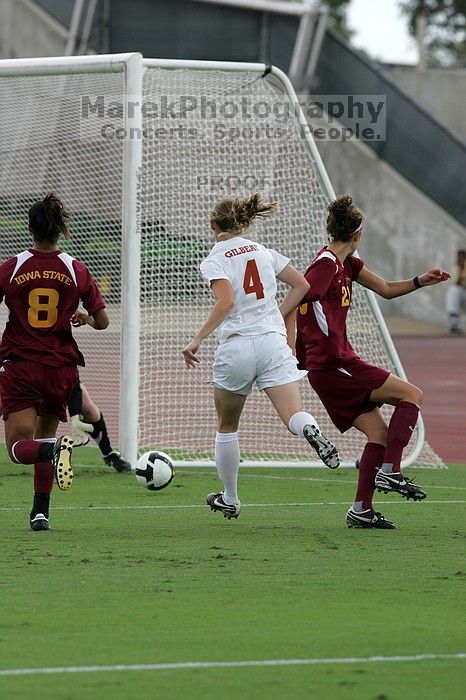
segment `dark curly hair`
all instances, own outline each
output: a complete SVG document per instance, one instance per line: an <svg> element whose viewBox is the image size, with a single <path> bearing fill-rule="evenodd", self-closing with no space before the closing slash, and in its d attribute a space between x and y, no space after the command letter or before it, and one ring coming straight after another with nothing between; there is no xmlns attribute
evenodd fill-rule
<svg viewBox="0 0 466 700"><path fill-rule="evenodd" d="M327 226L327 231L329 238L333 241L347 242L351 240L354 234L361 225L365 217L364 211L355 205L351 196L347 194L341 194L336 197L336 199L329 203L328 207Z"/></svg>
<svg viewBox="0 0 466 700"><path fill-rule="evenodd" d="M59 197L53 192L49 192L43 199L35 202L30 208L28 213L29 217L29 227L35 242L56 244L59 237L63 235L68 241L71 237L67 227L67 222L70 217Z"/></svg>

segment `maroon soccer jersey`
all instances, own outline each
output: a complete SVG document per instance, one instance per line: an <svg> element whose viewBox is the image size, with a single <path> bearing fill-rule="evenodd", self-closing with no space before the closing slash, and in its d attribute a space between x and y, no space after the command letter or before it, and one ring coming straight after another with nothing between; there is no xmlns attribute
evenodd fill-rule
<svg viewBox="0 0 466 700"><path fill-rule="evenodd" d="M106 306L96 284L85 265L60 250L45 252L29 249L5 261L0 267L0 301L4 300L9 310L9 315L0 346L0 355L3 359L14 357L56 367L75 365L84 365L84 359L72 335L70 320L81 300L89 315Z"/></svg>
<svg viewBox="0 0 466 700"><path fill-rule="evenodd" d="M344 361L357 356L348 340L346 332L346 320L352 296L352 281L356 280L364 264L362 260L353 256L348 256L342 265L337 256L326 247L318 252L304 275L311 286L305 300L299 307L297 315L297 329L296 352L299 368L309 370L324 367L337 367Z"/></svg>

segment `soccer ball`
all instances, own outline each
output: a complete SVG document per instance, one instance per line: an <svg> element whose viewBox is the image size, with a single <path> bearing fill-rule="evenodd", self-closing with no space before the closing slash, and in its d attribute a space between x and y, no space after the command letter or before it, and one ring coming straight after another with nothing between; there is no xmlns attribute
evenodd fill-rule
<svg viewBox="0 0 466 700"><path fill-rule="evenodd" d="M160 490L168 486L174 478L174 465L171 459L166 453L159 451L151 451L145 453L138 459L135 472L138 483L142 486L152 491Z"/></svg>

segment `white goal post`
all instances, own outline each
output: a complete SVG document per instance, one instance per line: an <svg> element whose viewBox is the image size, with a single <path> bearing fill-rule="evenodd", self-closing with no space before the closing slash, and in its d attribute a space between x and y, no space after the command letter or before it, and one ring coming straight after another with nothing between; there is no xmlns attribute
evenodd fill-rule
<svg viewBox="0 0 466 700"><path fill-rule="evenodd" d="M0 210L1 260L29 246L27 211L33 200L54 189L74 215L70 227L74 238L64 248L88 264L107 298L112 325L103 334L80 328L75 334L87 360L81 376L107 420L125 458L134 464L138 450L156 447L171 454L178 464L206 464L212 459L215 419L209 379L214 337L202 346L199 370L186 371L180 352L213 304L208 289L203 285L197 268L213 243L208 223L211 207L222 197L260 190L265 198L273 197L281 204L279 213L250 233L291 258L297 268L303 270L325 239L326 204L335 195L298 99L287 76L277 68L258 64L144 59L139 53L113 55L0 61L0 98L2 106L0 137ZM247 401L239 433L244 464L279 465L315 465L305 442L288 434L264 396L254 391ZM348 324L351 341L364 358L404 377L403 369L373 294L356 285ZM303 402L338 446L344 463L353 465L362 450L363 440L354 428L342 437L334 428L305 379L301 383ZM441 467L441 460L424 446L424 428L421 418L406 453L405 465L417 462Z"/></svg>

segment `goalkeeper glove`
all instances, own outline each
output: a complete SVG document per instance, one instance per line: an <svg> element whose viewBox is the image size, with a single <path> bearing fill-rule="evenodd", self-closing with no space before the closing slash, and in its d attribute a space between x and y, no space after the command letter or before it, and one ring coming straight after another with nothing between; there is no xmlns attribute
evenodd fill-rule
<svg viewBox="0 0 466 700"><path fill-rule="evenodd" d="M71 436L73 440L75 447L80 446L86 445L89 441L90 437L89 433L93 433L94 427L91 423L87 423L83 422L81 415L77 414L70 418L71 430Z"/></svg>

